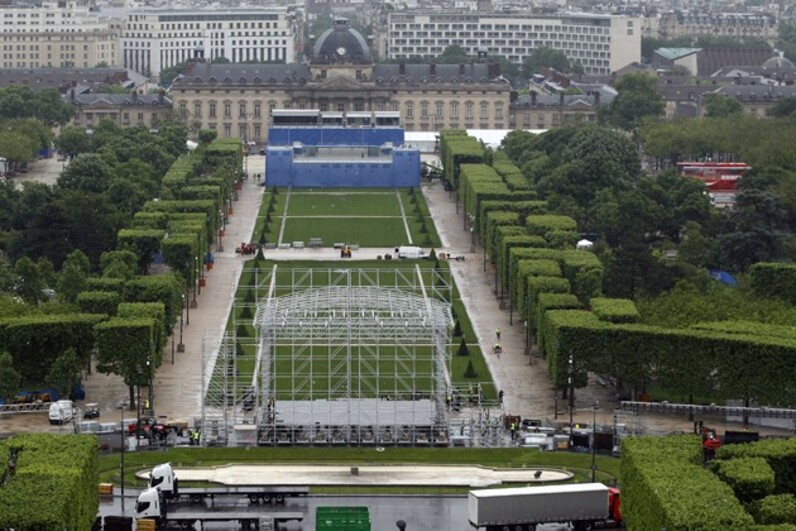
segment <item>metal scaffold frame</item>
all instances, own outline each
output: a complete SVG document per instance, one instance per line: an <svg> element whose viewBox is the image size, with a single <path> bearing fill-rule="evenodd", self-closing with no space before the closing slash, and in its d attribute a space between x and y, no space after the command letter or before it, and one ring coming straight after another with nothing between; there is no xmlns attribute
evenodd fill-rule
<svg viewBox="0 0 796 531"><path fill-rule="evenodd" d="M358 445L449 445L449 425L446 397L450 391L452 279L448 270L419 268L373 269L360 268L284 269L273 268L244 270L241 283L257 296L234 301L231 324L217 347L203 349L205 386L202 413L205 441L236 446L252 444L269 445L333 444ZM254 339L236 337L240 326L254 326Z"/></svg>

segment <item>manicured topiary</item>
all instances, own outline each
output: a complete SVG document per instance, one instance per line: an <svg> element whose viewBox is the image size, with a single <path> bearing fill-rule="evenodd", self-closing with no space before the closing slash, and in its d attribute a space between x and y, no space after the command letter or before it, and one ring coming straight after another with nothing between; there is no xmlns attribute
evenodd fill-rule
<svg viewBox="0 0 796 531"><path fill-rule="evenodd" d="M467 356L470 354L469 349L466 342L466 337L463 336L457 351L457 355L462 356Z"/></svg>
<svg viewBox="0 0 796 531"><path fill-rule="evenodd" d="M463 334L459 320L457 319L455 322L455 324L453 332L453 337L459 337Z"/></svg>
<svg viewBox="0 0 796 531"><path fill-rule="evenodd" d="M464 373L464 378L473 379L478 377L478 373L475 369L473 365L472 360L470 360Z"/></svg>

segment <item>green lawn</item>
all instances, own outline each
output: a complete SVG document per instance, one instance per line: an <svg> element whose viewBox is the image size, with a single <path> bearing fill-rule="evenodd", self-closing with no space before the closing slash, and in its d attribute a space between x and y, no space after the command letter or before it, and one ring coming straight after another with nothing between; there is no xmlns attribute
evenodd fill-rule
<svg viewBox="0 0 796 531"><path fill-rule="evenodd" d="M287 216L391 216L400 217L398 198L393 190L382 193L350 194L345 192L324 194L304 194L292 190L290 197Z"/></svg>
<svg viewBox="0 0 796 531"><path fill-rule="evenodd" d="M286 223L282 241L287 244L296 241L303 241L306 245L311 238L321 238L325 246L330 246L334 243L341 242L352 244L358 244L362 247L391 247L406 244L408 240L404 224L400 218L375 218L371 219L353 218L302 218L288 217Z"/></svg>

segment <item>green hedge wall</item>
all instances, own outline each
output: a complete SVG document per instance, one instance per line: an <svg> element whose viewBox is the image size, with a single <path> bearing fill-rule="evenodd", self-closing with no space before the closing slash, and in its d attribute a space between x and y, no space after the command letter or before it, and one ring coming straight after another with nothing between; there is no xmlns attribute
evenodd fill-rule
<svg viewBox="0 0 796 531"><path fill-rule="evenodd" d="M496 253L497 261L494 260L497 271L501 272L506 270L506 265L508 262L511 248L543 248L547 245L543 237L513 233L509 232L509 227L500 227L498 230L498 249ZM519 229L524 233L524 229L517 227L511 227L515 229ZM501 277L506 278L505 274Z"/></svg>
<svg viewBox="0 0 796 531"><path fill-rule="evenodd" d="M543 317L548 310L559 310L576 309L580 308L580 303L575 295L567 293L540 293L537 298L536 304L531 312L531 317L527 322L532 334L536 334L541 325ZM545 352L544 339L540 334L536 336L539 352Z"/></svg>
<svg viewBox="0 0 796 531"><path fill-rule="evenodd" d="M168 218L165 212L148 212L138 211L133 217L131 229L157 229L162 230L166 229Z"/></svg>
<svg viewBox="0 0 796 531"><path fill-rule="evenodd" d="M154 334L155 344L160 346L158 350L162 357L162 349L165 345L167 340L167 327L165 305L161 302L155 302L151 303L121 303L118 308L118 316L121 318L149 318L155 320Z"/></svg>
<svg viewBox="0 0 796 531"><path fill-rule="evenodd" d="M170 334L183 306L183 296L185 288L184 282L177 276L173 274L156 275L136 277L128 282L125 289L127 293L126 302L150 302L155 303L159 302L163 304L166 312L166 318L167 334Z"/></svg>
<svg viewBox="0 0 796 531"><path fill-rule="evenodd" d="M775 484L775 474L764 458L758 457L724 460L715 460L711 462L711 467L718 476L733 489L737 498L743 502L748 503L766 497L774 492Z"/></svg>
<svg viewBox="0 0 796 531"><path fill-rule="evenodd" d="M603 270L602 264L595 254L590 251L580 250L567 250L562 252L561 256L563 276L569 280L572 285L572 291L579 299L583 304L587 304L589 300L602 294Z"/></svg>
<svg viewBox="0 0 796 531"><path fill-rule="evenodd" d="M568 216L549 214L541 215L530 215L525 218L525 225L528 229L529 233L535 235L543 236L552 231L562 231L577 232L577 224L575 220Z"/></svg>
<svg viewBox="0 0 796 531"><path fill-rule="evenodd" d="M553 260L520 260L518 264L517 281L512 292L512 302L523 320L527 319L529 310L533 307L536 298L540 292L553 293L569 293L571 284L565 279L561 278L561 272L557 262ZM546 279L539 282L531 282L538 278ZM532 293L532 287L540 291Z"/></svg>
<svg viewBox="0 0 796 531"><path fill-rule="evenodd" d="M519 200L515 193L510 200L484 200L479 203L479 210L478 219L480 220L479 231L482 236L486 234L486 216L488 212L496 210L511 212L518 212L520 223L523 223L526 217L531 214L542 214L547 212L547 202L538 200Z"/></svg>
<svg viewBox="0 0 796 531"><path fill-rule="evenodd" d="M721 447L717 453L717 458L722 460L729 459L762 457L766 460L775 473L775 493L796 493L796 437L787 439L766 439L754 443L741 445L728 445Z"/></svg>
<svg viewBox="0 0 796 531"><path fill-rule="evenodd" d="M15 475L0 485L0 529L14 529L18 531L33 531L56 530L81 531L91 529L99 507L97 459L97 437L86 435L67 435L29 434L15 436L0 443L0 448L5 447L7 452L0 451L0 456L8 454L9 449L17 453L17 466Z"/></svg>
<svg viewBox="0 0 796 531"><path fill-rule="evenodd" d="M43 382L52 364L58 356L70 348L74 348L82 360L87 363L91 352L94 347L94 326L107 318L107 315L85 314L69 314L35 315L0 320L0 350L8 350L14 361L14 367L21 375L24 381L35 382Z"/></svg>
<svg viewBox="0 0 796 531"><path fill-rule="evenodd" d="M787 494L771 495L751 504L750 511L754 516L756 521L761 524L787 524L796 525L796 498L792 493Z"/></svg>
<svg viewBox="0 0 796 531"><path fill-rule="evenodd" d="M526 231L518 225L519 216L516 212L490 211L487 215L487 235L483 240L488 252L494 249L498 239L497 232L499 227L512 227L508 229L508 234L520 234Z"/></svg>
<svg viewBox="0 0 796 531"><path fill-rule="evenodd" d="M115 318L96 325L97 349L97 370L103 373L112 373L122 377L126 385L148 385L149 375L146 369L146 362L151 353L155 359L155 367L159 366L162 356L157 354L159 350L155 347L154 336L156 324L154 320L149 318Z"/></svg>
<svg viewBox="0 0 796 531"><path fill-rule="evenodd" d="M82 313L93 314L105 314L111 316L116 315L117 307L121 299L120 294L106 291L85 291L78 294L77 299L77 304Z"/></svg>
<svg viewBox="0 0 796 531"><path fill-rule="evenodd" d="M545 313L539 328L539 345L545 345L544 353L546 358L548 370L556 387L562 390L568 386L569 374L569 358L573 359L573 378L572 383L575 388L584 387L588 382L587 374L588 366L582 353L572 350L571 346L578 343L575 337L580 333L587 323L599 323L593 313L580 310L550 310Z"/></svg>
<svg viewBox="0 0 796 531"><path fill-rule="evenodd" d="M485 161L486 151L483 145L474 138L467 135L466 131L460 130L449 129L440 131L440 152L445 178L449 180L453 185L454 189L458 189L459 181L459 168L462 163L481 163Z"/></svg>
<svg viewBox="0 0 796 531"><path fill-rule="evenodd" d="M597 315L600 320L615 323L637 323L640 319L640 315L633 301L628 299L616 299L599 297L597 298L592 298L589 303L592 311Z"/></svg>
<svg viewBox="0 0 796 531"><path fill-rule="evenodd" d="M154 256L160 249L161 241L166 231L155 229L123 229L118 232L117 238L119 249L125 249L134 252L139 258L139 272L145 273Z"/></svg>
<svg viewBox="0 0 796 531"><path fill-rule="evenodd" d="M665 529L669 531L694 531L745 530L751 528L754 521L736 498L731 488L715 475L701 466L701 439L690 434L664 437L628 437L623 440L621 456L622 484L622 512L628 529L642 531Z"/></svg>
<svg viewBox="0 0 796 531"><path fill-rule="evenodd" d="M124 297L124 288L125 280L120 278L100 277L90 277L86 279L86 290L91 291L108 291L120 294L121 297Z"/></svg>
<svg viewBox="0 0 796 531"><path fill-rule="evenodd" d="M757 263L752 266L749 271L752 289L761 297L783 299L792 304L796 304L796 264L774 263Z"/></svg>

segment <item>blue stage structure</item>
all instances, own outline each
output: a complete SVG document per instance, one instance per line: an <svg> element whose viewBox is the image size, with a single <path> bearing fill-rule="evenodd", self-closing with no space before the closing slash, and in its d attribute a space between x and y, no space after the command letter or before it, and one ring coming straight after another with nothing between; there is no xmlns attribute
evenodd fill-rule
<svg viewBox="0 0 796 531"><path fill-rule="evenodd" d="M404 130L399 124L399 112L373 112L329 113L316 110L273 110L269 133L269 143L266 153L266 186L307 188L358 187L401 187L420 186L420 154L418 148L404 145Z"/></svg>

